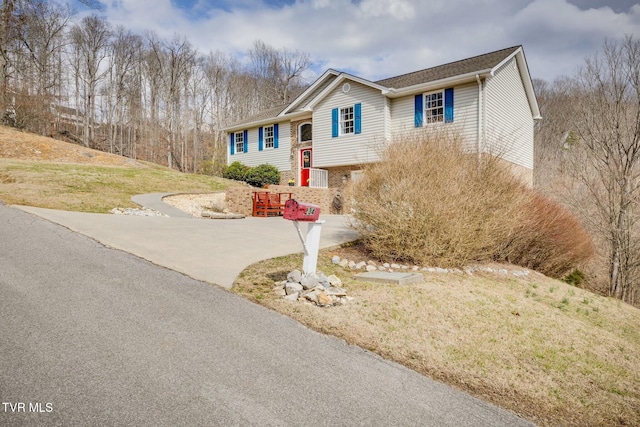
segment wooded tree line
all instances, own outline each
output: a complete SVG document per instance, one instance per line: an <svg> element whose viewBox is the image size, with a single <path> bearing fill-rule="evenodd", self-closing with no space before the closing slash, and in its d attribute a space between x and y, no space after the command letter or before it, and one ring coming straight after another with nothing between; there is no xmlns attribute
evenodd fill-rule
<svg viewBox="0 0 640 427"><path fill-rule="evenodd" d="M287 103L306 87L301 75L310 65L309 55L304 52L273 48L257 40L246 54L247 61L243 64L234 56L221 52L200 53L183 37L176 35L167 41L153 32L137 34L124 27L114 27L102 17L94 14L77 21L72 8L44 0L3 0L0 21L0 105L3 123L29 131L75 142L96 149L166 165L186 172L196 172L204 166L223 165L226 159L222 127L256 112Z"/></svg>
<svg viewBox="0 0 640 427"><path fill-rule="evenodd" d="M551 82L535 81L536 90L543 117L536 131L536 186L564 203L581 218L596 243L599 257L594 263L584 267L588 273L589 283L603 293L636 305L640 303L640 41L629 35L621 42L606 41L600 51L587 59L576 75Z"/></svg>

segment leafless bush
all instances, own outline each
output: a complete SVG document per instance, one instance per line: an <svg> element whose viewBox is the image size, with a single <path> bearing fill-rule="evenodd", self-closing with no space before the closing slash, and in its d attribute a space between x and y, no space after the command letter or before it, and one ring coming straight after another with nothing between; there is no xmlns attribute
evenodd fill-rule
<svg viewBox="0 0 640 427"><path fill-rule="evenodd" d="M498 256L507 261L534 269L552 277L561 277L594 255L594 247L592 240L576 217L559 204L529 189L527 200L524 201L521 218L522 222L519 228L515 230L504 247L500 249Z"/></svg>
<svg viewBox="0 0 640 427"><path fill-rule="evenodd" d="M552 204L526 187L501 165L499 159L489 156L478 156L467 153L459 138L450 135L417 133L405 136L402 140L385 148L382 161L368 167L362 179L353 185L352 192L356 225L366 247L375 257L425 265L458 266L473 262L497 260L509 261L534 268L542 272L560 275L583 260L588 251L565 252L576 247L588 247L590 243L572 241L573 235L590 242L585 232L572 234L571 230L582 230L579 223L567 212Z"/></svg>

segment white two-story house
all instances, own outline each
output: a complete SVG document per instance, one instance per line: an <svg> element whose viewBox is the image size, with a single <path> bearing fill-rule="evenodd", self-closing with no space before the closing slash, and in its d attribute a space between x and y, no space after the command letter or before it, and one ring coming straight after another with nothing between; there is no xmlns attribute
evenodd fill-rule
<svg viewBox="0 0 640 427"><path fill-rule="evenodd" d="M292 178L298 186L337 187L358 173L364 164L379 161L381 144L392 143L406 133L431 127L450 129L460 136L470 151L498 155L525 181L531 183L533 178L533 157L534 121L541 117L522 46L517 46L374 82L343 72L328 70L290 104L263 112L226 128L228 136L227 164L237 161L249 166L271 163L281 171L283 183Z"/></svg>

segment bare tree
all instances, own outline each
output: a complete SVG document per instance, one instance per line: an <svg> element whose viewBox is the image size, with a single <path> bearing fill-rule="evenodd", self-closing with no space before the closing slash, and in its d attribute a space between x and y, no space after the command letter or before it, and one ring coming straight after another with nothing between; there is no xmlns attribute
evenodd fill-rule
<svg viewBox="0 0 640 427"><path fill-rule="evenodd" d="M6 109L8 105L6 97L7 91L7 81L9 77L9 71L10 58L8 53L12 30L14 14L14 0L3 0L0 11L0 108Z"/></svg>
<svg viewBox="0 0 640 427"><path fill-rule="evenodd" d="M122 27L117 27L110 45L110 56L109 83L106 90L107 102L107 110L105 115L107 119L109 147L111 153L115 151L122 155L134 156L130 139L126 135L127 128L131 126L130 120L126 117L133 114L130 107L135 100L130 97L136 97L138 82L136 75L143 43L141 37Z"/></svg>
<svg viewBox="0 0 640 427"><path fill-rule="evenodd" d="M174 154L180 133L181 96L183 96L184 80L196 55L195 51L187 40L176 35L170 42L163 42L154 37L149 39L150 58L149 59L155 68L154 73L160 78L163 85L166 110L165 116L166 120L167 146L167 163L170 168L179 160Z"/></svg>
<svg viewBox="0 0 640 427"><path fill-rule="evenodd" d="M83 132L83 142L85 146L89 147L89 141L94 139L97 86L100 80L105 76L107 69L101 65L107 56L107 49L111 35L110 26L106 20L95 15L91 15L82 19L81 23L73 27L71 33L71 39L74 53L76 58L74 70L81 87L77 89L82 92L82 102L84 107Z"/></svg>
<svg viewBox="0 0 640 427"><path fill-rule="evenodd" d="M581 203L582 208L589 207L590 211L585 211L582 216L589 221L589 225L608 243L607 256L609 267L609 295L633 303L637 301L640 275L640 256L638 211L640 200L640 41L630 36L621 42L605 42L602 52L588 59L575 80L575 92L578 97L574 103L574 128L578 138L571 145L569 160L572 166L571 170L580 186L576 194L586 194L590 203Z"/></svg>
<svg viewBox="0 0 640 427"><path fill-rule="evenodd" d="M23 98L22 103L27 102L31 110L29 114L32 118L32 122L29 126L31 130L46 135L51 121L51 105L58 102L56 96L60 91L63 78L61 68L57 66L60 62L66 40L65 30L71 18L71 11L68 6L62 6L57 3L40 0L18 1L16 11L16 17L19 24L16 29L16 38L19 44L23 57L22 66L17 72L25 89L21 93Z"/></svg>
<svg viewBox="0 0 640 427"><path fill-rule="evenodd" d="M292 51L285 48L278 50L257 39L249 51L250 66L249 71L255 80L256 91L261 100L259 108L263 109L285 104L291 101L292 97L297 95L299 91L304 85L301 77L302 73L310 67L310 54L296 50Z"/></svg>

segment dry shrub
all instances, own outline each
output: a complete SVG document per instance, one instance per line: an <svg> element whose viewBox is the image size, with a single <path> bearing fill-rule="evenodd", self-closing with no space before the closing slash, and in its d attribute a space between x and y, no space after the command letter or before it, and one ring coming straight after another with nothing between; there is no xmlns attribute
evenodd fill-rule
<svg viewBox="0 0 640 427"><path fill-rule="evenodd" d="M356 225L366 248L374 257L424 265L460 266L473 262L507 260L547 272L565 271L584 259L580 255L586 252L575 251L568 257L562 252L577 246L584 247L584 242L573 242L571 230L582 229L576 221L567 227L571 215L552 204L525 187L494 157L467 154L459 137L438 133L413 133L386 147L382 155L382 161L367 167L363 176L352 188L352 195ZM546 212L552 205L551 217L547 219ZM569 230L562 235L565 226ZM584 232L575 234L584 237Z"/></svg>
<svg viewBox="0 0 640 427"><path fill-rule="evenodd" d="M552 277L562 277L568 273L574 268L592 257L595 252L592 239L575 216L562 206L532 190L528 190L528 198L523 205L522 224L511 236L506 244L500 251L500 259L531 268Z"/></svg>

